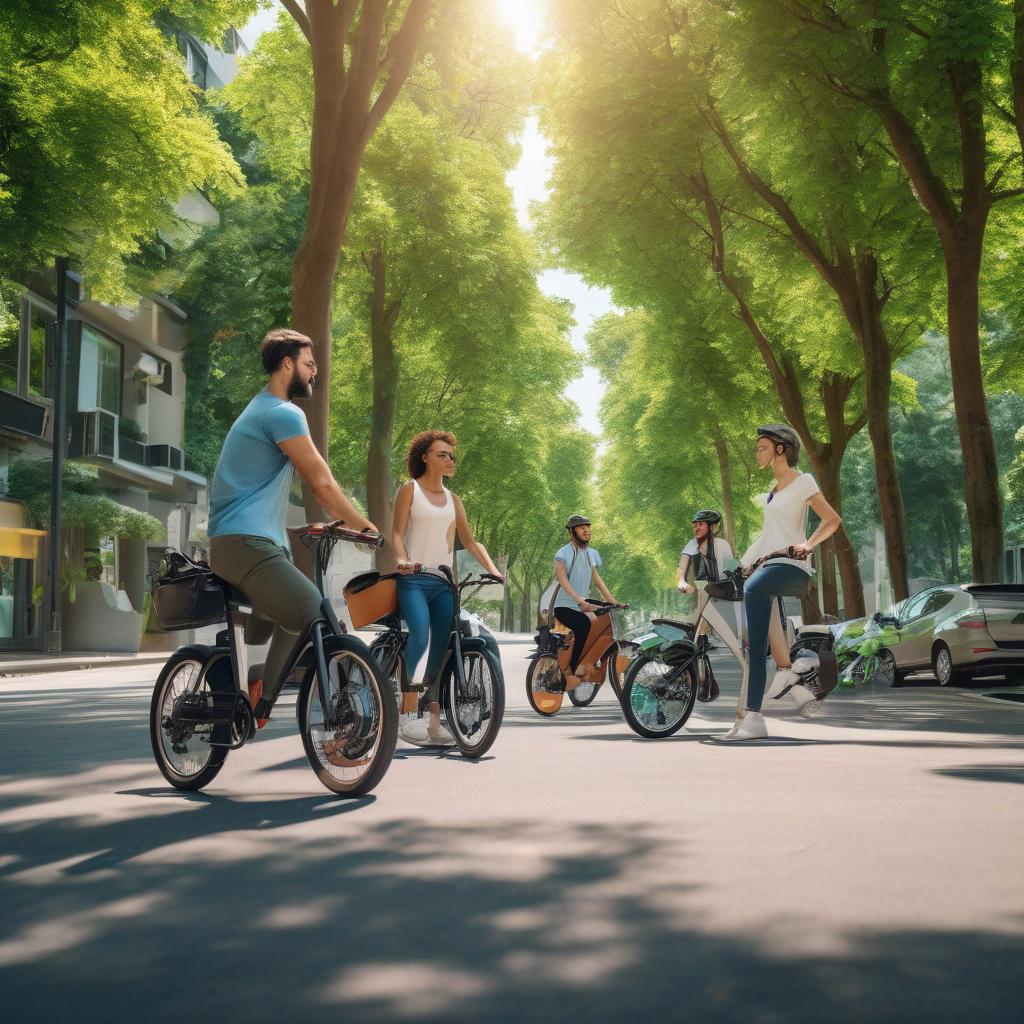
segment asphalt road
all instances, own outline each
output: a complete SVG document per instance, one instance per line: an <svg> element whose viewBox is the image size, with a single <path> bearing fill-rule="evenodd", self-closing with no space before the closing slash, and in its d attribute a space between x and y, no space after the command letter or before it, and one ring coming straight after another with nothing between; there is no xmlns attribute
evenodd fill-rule
<svg viewBox="0 0 1024 1024"><path fill-rule="evenodd" d="M403 746L377 792L359 801L339 801L323 790L305 763L289 699L255 743L233 754L207 793L186 796L167 787L151 760L146 719L154 666L0 680L0 1009L6 1021L615 1021L642 1016L695 1021L1019 1021L1024 928L1024 712L933 687L836 694L816 720L778 718L768 742L737 749L712 742L731 722L739 679L727 660L716 661L725 694L715 705L699 705L686 731L667 741L643 741L627 730L610 690L587 708L542 721L529 710L523 690L527 644L503 645L510 708L491 756L479 763Z"/></svg>

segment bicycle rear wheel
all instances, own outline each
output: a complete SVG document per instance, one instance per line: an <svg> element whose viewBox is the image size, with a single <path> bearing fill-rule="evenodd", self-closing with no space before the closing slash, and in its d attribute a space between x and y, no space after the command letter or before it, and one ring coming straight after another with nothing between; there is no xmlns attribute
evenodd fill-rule
<svg viewBox="0 0 1024 1024"><path fill-rule="evenodd" d="M389 767L397 740L398 710L388 681L368 649L357 638L331 637L326 654L329 690L337 719L336 728L327 729L315 667L306 670L299 696L298 717L303 746L312 769L325 787L339 795L356 796L370 792L381 780Z"/></svg>
<svg viewBox="0 0 1024 1024"><path fill-rule="evenodd" d="M228 747L211 747L209 740L214 725L207 723L197 725L180 721L176 713L189 704L205 710L213 707L213 695L208 679L197 685L205 663L195 653L174 652L161 671L154 688L150 712L150 737L155 760L165 779L177 789L194 792L207 785L219 772L228 754Z"/></svg>
<svg viewBox="0 0 1024 1024"><path fill-rule="evenodd" d="M653 658L642 655L631 664L624 677L622 704L625 719L633 731L646 738L666 738L675 734L685 723L693 710L698 687L698 678L694 665L689 665L681 671Z"/></svg>
<svg viewBox="0 0 1024 1024"><path fill-rule="evenodd" d="M458 673L452 669L443 697L445 715L448 726L463 756L473 759L483 756L496 740L503 719L505 703L504 686L491 654L488 650L476 651L463 650L462 654L463 682L459 682Z"/></svg>

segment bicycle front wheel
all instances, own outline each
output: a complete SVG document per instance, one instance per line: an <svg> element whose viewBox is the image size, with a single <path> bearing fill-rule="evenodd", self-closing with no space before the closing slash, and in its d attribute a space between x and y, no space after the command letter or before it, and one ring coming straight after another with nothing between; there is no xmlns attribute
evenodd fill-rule
<svg viewBox="0 0 1024 1024"><path fill-rule="evenodd" d="M531 663L526 676L526 692L530 705L535 712L545 717L553 717L561 707L565 688L565 683L555 655L543 654L534 659Z"/></svg>
<svg viewBox="0 0 1024 1024"><path fill-rule="evenodd" d="M332 637L326 655L329 693L335 722L333 727L327 728L315 667L306 670L299 696L299 726L305 753L314 772L325 787L338 795L357 796L370 792L380 781L390 765L397 740L398 711L391 687L374 658L360 641L347 637Z"/></svg>
<svg viewBox="0 0 1024 1024"><path fill-rule="evenodd" d="M646 738L660 739L672 736L684 725L693 710L698 687L697 673L693 664L680 671L658 660L642 655L631 663L624 677L622 704L625 719L633 731Z"/></svg>
<svg viewBox="0 0 1024 1024"><path fill-rule="evenodd" d="M208 679L198 683L205 663L196 656L184 651L173 654L161 671L154 688L150 712L150 735L154 756L162 774L171 785L181 790L194 791L204 788L218 774L227 756L228 747L210 745L209 740L213 727L212 723L194 724L182 720L190 709L207 711L213 708L213 696Z"/></svg>
<svg viewBox="0 0 1024 1024"><path fill-rule="evenodd" d="M594 700L597 694L600 684L588 681L580 682L574 689L567 689L567 694L572 704L577 707L585 707L590 705Z"/></svg>
<svg viewBox="0 0 1024 1024"><path fill-rule="evenodd" d="M503 719L505 704L504 686L490 651L462 651L463 682L459 680L458 673L453 670L444 692L444 707L447 723L463 756L473 759L483 756L495 742Z"/></svg>

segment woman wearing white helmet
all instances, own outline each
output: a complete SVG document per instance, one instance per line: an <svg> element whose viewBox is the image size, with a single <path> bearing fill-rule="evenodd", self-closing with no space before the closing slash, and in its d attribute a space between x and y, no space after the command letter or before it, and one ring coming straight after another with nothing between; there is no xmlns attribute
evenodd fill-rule
<svg viewBox="0 0 1024 1024"><path fill-rule="evenodd" d="M792 548L794 557L771 557L747 577L743 590L749 640L749 667L746 706L738 709L737 722L724 740L748 740L766 737L767 731L761 709L765 688L769 638L778 670L771 692L775 697L787 692L803 704L814 697L800 682L800 675L792 670L781 624L771 612L778 596L798 596L806 591L813 569L807 559L813 549L834 534L842 520L825 499L812 476L797 469L801 444L795 430L784 424L771 424L757 428L756 459L759 468L772 470L775 487L761 498L765 515L763 530L741 560L746 567L758 560ZM813 509L821 522L810 538L806 537L807 509Z"/></svg>

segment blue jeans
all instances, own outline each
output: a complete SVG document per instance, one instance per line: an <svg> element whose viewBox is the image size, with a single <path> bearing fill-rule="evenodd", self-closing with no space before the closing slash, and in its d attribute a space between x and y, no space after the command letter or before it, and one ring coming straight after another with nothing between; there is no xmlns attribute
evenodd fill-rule
<svg viewBox="0 0 1024 1024"><path fill-rule="evenodd" d="M748 626L749 648L749 663L747 705L748 710L760 712L766 685L766 660L768 652L768 637L773 605L778 596L799 596L805 592L810 578L807 572L793 565L782 563L773 564L769 563L759 568L744 583L744 602Z"/></svg>
<svg viewBox="0 0 1024 1024"><path fill-rule="evenodd" d="M408 629L405 658L407 669L411 677L425 651L429 650L424 680L431 681L443 661L453 626L454 604L452 591L446 582L430 574L399 575L397 582L397 594L400 611Z"/></svg>

